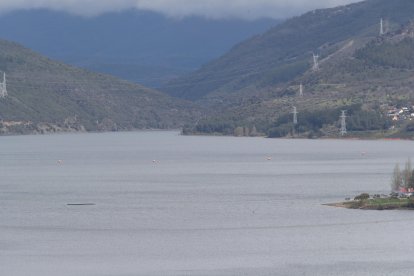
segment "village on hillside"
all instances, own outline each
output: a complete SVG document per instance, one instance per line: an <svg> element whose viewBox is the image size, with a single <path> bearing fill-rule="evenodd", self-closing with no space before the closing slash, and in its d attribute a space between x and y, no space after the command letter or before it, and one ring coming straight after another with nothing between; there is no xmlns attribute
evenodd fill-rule
<svg viewBox="0 0 414 276"><path fill-rule="evenodd" d="M414 106L400 106L402 107L397 106L383 105L380 109L384 110L388 118L395 122L402 121L410 120L414 119Z"/></svg>

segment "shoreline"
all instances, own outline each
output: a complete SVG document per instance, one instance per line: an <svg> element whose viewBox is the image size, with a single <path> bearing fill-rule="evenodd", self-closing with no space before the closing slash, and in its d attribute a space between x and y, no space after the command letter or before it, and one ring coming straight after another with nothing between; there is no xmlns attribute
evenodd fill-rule
<svg viewBox="0 0 414 276"><path fill-rule="evenodd" d="M262 135L254 136L242 136L226 135L218 133L213 133L209 134L203 133L199 133L183 134L182 129L178 128L164 129L153 129L149 128L147 129L122 129L113 131L109 130L94 130L90 131L82 130L76 130L72 129L66 130L64 129L56 131L47 131L42 133L36 131L23 133L11 132L4 133L0 133L0 137L23 136L38 136L49 135L72 134L90 134L109 133L113 133L144 132L156 132L171 131L178 132L182 136L207 137L222 137L245 138L261 138L266 139L289 140L313 140L352 141L391 141L389 142L398 141L414 141L414 137L410 138L402 137L391 137L393 138L385 137L378 138L372 137L360 137L356 136L352 137L327 137L329 136L313 138L299 137L281 137L273 138Z"/></svg>
<svg viewBox="0 0 414 276"><path fill-rule="evenodd" d="M324 206L357 210L380 210L378 211L387 210L414 210L414 206L412 201L407 198L388 198L384 199L379 199L357 200L343 202L333 203L321 204Z"/></svg>
<svg viewBox="0 0 414 276"><path fill-rule="evenodd" d="M360 141L414 141L414 136L410 138L404 137L368 137L370 136L362 137L360 136L334 137L325 136L313 138L299 137L268 137L263 135L253 136L242 136L228 135L217 133L210 133L212 134L204 133L200 133L182 134L180 135L186 136L190 136L213 137L224 137L247 138L263 138L268 139L291 140L344 140L353 141L351 140Z"/></svg>
<svg viewBox="0 0 414 276"><path fill-rule="evenodd" d="M123 130L111 131L95 131L97 130L89 131L58 131L41 133L37 132L25 133L4 133L0 134L0 137L9 137L30 136L40 136L57 135L74 134L72 135L81 134L95 134L116 133L123 133L144 132L176 132L180 134L181 136L181 130L179 129L125 129L121 129Z"/></svg>

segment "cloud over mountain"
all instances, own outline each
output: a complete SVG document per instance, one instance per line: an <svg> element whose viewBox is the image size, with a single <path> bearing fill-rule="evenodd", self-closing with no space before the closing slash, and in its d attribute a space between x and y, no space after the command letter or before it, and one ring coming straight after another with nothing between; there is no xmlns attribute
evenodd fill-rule
<svg viewBox="0 0 414 276"><path fill-rule="evenodd" d="M0 12L6 12L19 9L29 9L44 8L70 12L76 14L87 16L91 16L113 11L118 11L133 8L155 11L174 17L197 16L201 16L211 18L238 18L253 19L265 17L276 18L282 18L299 14L305 11L320 8L330 7L359 1L355 0L255 0L231 0L227 1L219 0L0 0Z"/></svg>

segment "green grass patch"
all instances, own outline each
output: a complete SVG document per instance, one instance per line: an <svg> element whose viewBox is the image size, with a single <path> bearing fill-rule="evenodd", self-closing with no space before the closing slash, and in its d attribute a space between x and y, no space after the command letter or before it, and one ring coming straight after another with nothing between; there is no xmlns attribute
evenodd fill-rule
<svg viewBox="0 0 414 276"><path fill-rule="evenodd" d="M353 209L361 209L380 210L403 209L414 209L414 199L404 198L375 198L377 199L357 200L343 203L342 206L346 208Z"/></svg>

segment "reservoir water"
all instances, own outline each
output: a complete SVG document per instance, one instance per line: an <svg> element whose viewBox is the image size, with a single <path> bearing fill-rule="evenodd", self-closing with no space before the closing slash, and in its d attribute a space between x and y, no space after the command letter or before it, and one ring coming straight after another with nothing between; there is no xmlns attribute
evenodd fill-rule
<svg viewBox="0 0 414 276"><path fill-rule="evenodd" d="M255 138L209 137L184 137L175 132L134 132L130 133L74 134L35 136L0 137L0 275L121 276L152 275L414 275L414 211L371 211L351 210L322 206L363 192L378 193L389 193L391 175L396 162L403 163L408 157L414 157L414 142L404 141L304 140L283 140Z"/></svg>

